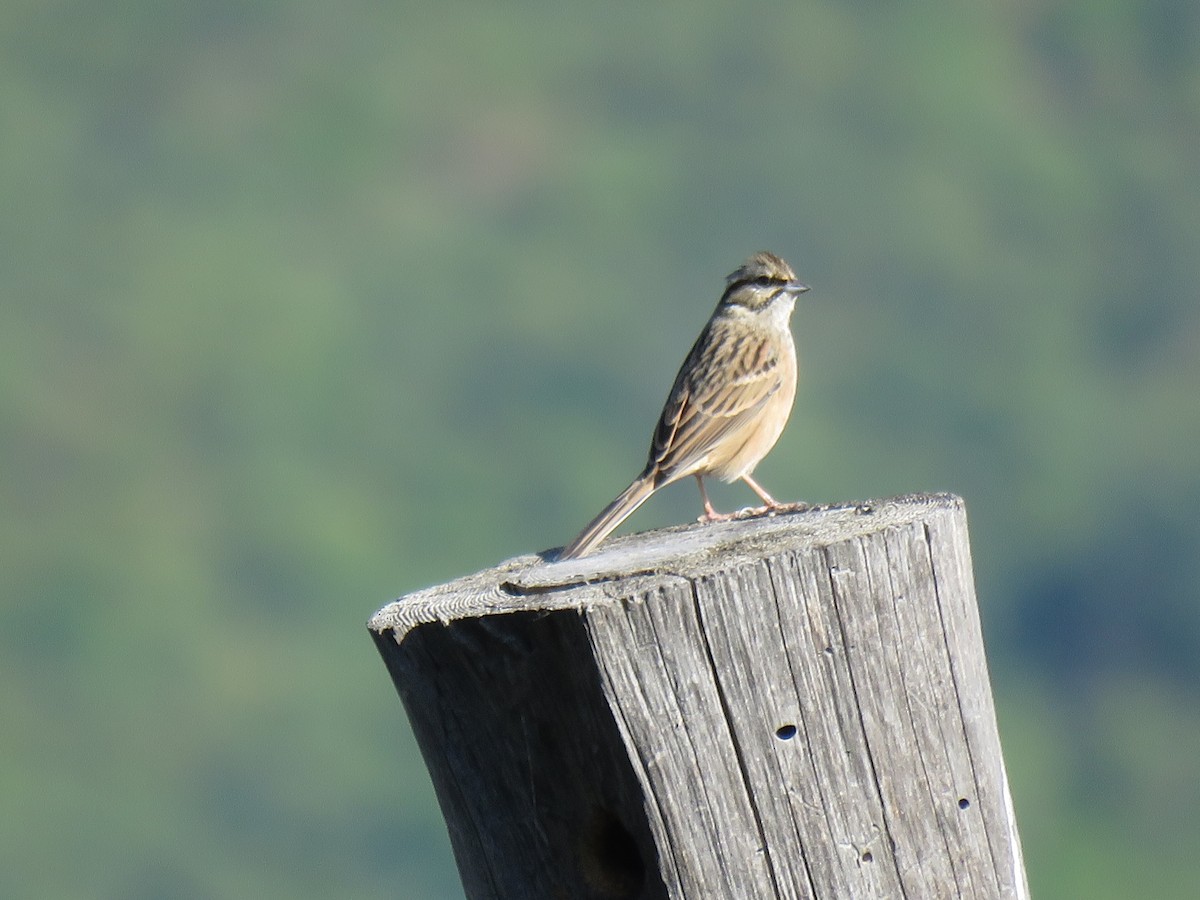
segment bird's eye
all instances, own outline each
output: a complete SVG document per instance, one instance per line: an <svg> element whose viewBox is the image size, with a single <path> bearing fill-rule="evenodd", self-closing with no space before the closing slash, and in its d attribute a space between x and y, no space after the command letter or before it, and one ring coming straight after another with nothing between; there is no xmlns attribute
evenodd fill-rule
<svg viewBox="0 0 1200 900"><path fill-rule="evenodd" d="M766 287L773 283L775 279L767 275L763 275L754 279L752 283L758 286Z"/></svg>

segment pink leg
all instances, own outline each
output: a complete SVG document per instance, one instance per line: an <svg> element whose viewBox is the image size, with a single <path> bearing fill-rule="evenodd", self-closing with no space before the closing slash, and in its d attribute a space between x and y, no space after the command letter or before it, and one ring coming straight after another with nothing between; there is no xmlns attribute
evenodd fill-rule
<svg viewBox="0 0 1200 900"><path fill-rule="evenodd" d="M775 499L762 488L749 474L741 476L745 482L764 502L767 508L781 509L784 505Z"/></svg>
<svg viewBox="0 0 1200 900"><path fill-rule="evenodd" d="M701 521L716 521L728 518L728 516L717 512L712 505L706 491L702 476L696 474L696 478L702 498L704 507L704 514L701 518Z"/></svg>

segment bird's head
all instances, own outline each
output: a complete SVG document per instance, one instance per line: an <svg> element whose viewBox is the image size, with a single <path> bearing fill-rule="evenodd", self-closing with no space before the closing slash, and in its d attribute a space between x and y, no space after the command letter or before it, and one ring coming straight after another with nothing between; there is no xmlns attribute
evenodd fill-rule
<svg viewBox="0 0 1200 900"><path fill-rule="evenodd" d="M760 310L781 299L793 304L796 295L809 290L808 286L800 283L791 267L780 256L762 250L752 256L726 278L727 285L721 303L746 307L751 310Z"/></svg>

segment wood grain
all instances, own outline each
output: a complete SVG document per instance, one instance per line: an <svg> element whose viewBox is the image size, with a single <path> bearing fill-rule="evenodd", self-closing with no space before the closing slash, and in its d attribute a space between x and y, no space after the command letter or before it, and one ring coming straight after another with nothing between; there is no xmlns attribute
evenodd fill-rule
<svg viewBox="0 0 1200 900"><path fill-rule="evenodd" d="M996 725L974 592L963 503L951 495L917 496L641 534L608 542L592 557L555 564L552 554L521 557L487 571L402 598L376 614L369 626L403 700L439 796L467 894L474 898L1027 898L1028 893Z"/></svg>

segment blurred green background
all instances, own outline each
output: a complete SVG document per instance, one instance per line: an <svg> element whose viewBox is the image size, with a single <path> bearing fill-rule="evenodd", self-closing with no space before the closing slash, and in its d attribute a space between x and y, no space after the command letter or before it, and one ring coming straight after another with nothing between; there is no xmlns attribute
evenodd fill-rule
<svg viewBox="0 0 1200 900"><path fill-rule="evenodd" d="M9 0L0 14L0 777L0 895L7 897L451 898L461 896L440 815L398 701L362 623L392 596L567 540L637 472L671 378L734 265L762 247L784 255L812 287L795 316L805 378L790 429L758 473L777 496L831 502L942 488L965 496L1003 738L1033 893L1042 899L1200 896L1200 302L1200 7L1192 0L1070 2L536 3L73 3ZM685 483L652 500L627 527L645 528L696 516L695 487ZM714 495L727 508L752 499L733 487Z"/></svg>

